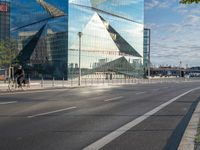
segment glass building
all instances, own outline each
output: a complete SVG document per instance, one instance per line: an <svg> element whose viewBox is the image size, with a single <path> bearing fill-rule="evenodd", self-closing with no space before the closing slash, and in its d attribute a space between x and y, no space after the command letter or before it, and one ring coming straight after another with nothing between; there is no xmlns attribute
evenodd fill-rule
<svg viewBox="0 0 200 150"><path fill-rule="evenodd" d="M82 76L87 78L88 76L92 77L96 77L95 74L99 77L104 78L108 75L112 75L112 78L131 77L143 77L143 32L144 2L141 0L132 1L96 0L72 0L69 2L68 35L68 71L69 77L76 78L79 74L78 70L79 66L79 57L81 57L81 68ZM80 39L77 32L83 33ZM79 48L81 48L81 56L79 56Z"/></svg>
<svg viewBox="0 0 200 150"><path fill-rule="evenodd" d="M22 64L27 70L31 74L38 77L44 77L60 79L76 79L79 75L79 65L81 68L81 74L83 78L118 78L143 77L143 54L144 9L144 4L143 0L137 0L133 1L125 0L121 1L109 0L61 0L57 1L53 0L29 0L29 4L23 0L11 0L11 32L12 38L17 39L18 43L18 54L13 62ZM79 32L83 36L78 36Z"/></svg>
<svg viewBox="0 0 200 150"><path fill-rule="evenodd" d="M68 54L67 56L68 48L68 36L67 32L68 28L68 3L64 0L60 0L59 2L52 0L31 0L27 3L26 1L22 0L11 0L11 36L18 41L18 54L13 61L13 65L18 64L22 65L25 70L26 74L31 77L38 78L53 78L58 79L67 78L67 66Z"/></svg>

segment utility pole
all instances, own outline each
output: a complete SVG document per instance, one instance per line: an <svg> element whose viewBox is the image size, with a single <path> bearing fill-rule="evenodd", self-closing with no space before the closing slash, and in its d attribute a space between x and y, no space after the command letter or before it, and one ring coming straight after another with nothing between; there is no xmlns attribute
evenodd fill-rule
<svg viewBox="0 0 200 150"><path fill-rule="evenodd" d="M79 72L78 85L81 86L81 38L83 34L81 33L83 32L78 32L79 40Z"/></svg>

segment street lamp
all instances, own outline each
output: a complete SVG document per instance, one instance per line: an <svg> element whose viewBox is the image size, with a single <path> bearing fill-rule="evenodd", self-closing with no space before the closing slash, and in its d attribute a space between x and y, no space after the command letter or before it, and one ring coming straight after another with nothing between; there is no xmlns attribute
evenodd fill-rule
<svg viewBox="0 0 200 150"><path fill-rule="evenodd" d="M151 31L152 30L148 29L149 33L149 38L148 45L149 43L148 48L148 78L150 78L151 74L150 68L151 66L150 62L151 64L150 55L151 55L150 52L151 54L150 48L151 50L150 46L151 48Z"/></svg>
<svg viewBox="0 0 200 150"><path fill-rule="evenodd" d="M83 32L78 32L79 40L79 73L78 84L80 87L81 83L81 38L83 34L81 33Z"/></svg>
<svg viewBox="0 0 200 150"><path fill-rule="evenodd" d="M182 62L180 60L180 66L179 67L180 71L179 69L180 77L182 77L182 73L181 69L182 65Z"/></svg>

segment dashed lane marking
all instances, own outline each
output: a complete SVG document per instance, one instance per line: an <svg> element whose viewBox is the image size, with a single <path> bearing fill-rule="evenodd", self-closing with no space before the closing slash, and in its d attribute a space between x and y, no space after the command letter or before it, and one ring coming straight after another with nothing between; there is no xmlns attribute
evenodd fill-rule
<svg viewBox="0 0 200 150"><path fill-rule="evenodd" d="M0 102L0 105L4 105L9 104L17 103L17 101L11 101L9 102Z"/></svg>
<svg viewBox="0 0 200 150"><path fill-rule="evenodd" d="M110 101L114 101L124 98L121 96L117 97L116 97L104 100L106 102Z"/></svg>
<svg viewBox="0 0 200 150"><path fill-rule="evenodd" d="M42 113L34 115L29 116L26 118L32 118L36 117L43 116L51 114L60 112L70 110L78 108L74 106L72 107L70 107L66 108L53 111Z"/></svg>
<svg viewBox="0 0 200 150"><path fill-rule="evenodd" d="M145 94L147 92L139 92L134 94L138 95L141 94Z"/></svg>

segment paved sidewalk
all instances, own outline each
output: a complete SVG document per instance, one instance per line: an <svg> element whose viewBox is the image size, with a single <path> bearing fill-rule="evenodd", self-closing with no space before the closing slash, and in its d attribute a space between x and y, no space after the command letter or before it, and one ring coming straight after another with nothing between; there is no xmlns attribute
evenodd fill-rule
<svg viewBox="0 0 200 150"><path fill-rule="evenodd" d="M197 130L199 126L200 116L200 104L199 102L196 108L188 125L183 136L180 144L178 150L200 150L199 144L200 144L199 142L196 147L196 145L195 141L196 143L197 131L199 130ZM199 132L198 134L200 134Z"/></svg>

